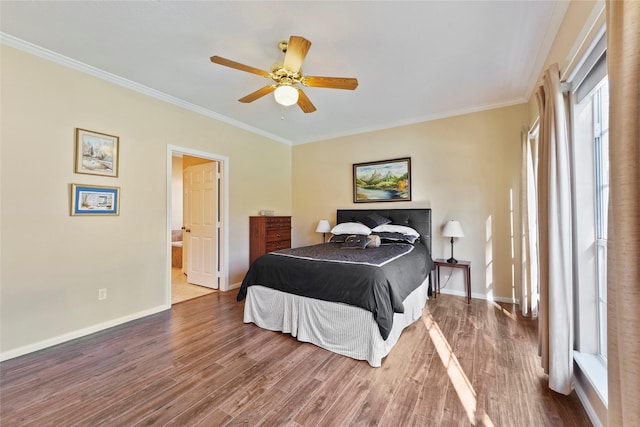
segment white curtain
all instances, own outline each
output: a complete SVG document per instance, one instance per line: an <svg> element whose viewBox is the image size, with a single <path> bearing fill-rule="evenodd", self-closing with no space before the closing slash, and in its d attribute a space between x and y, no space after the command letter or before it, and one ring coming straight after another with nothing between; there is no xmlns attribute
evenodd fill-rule
<svg viewBox="0 0 640 427"><path fill-rule="evenodd" d="M549 378L549 388L563 394L570 394L573 389L573 302L571 200L570 169L568 100L561 91L560 72L557 64L553 64L544 73L543 84L536 93L540 111L540 132L538 142L538 162L537 185L540 301L538 327L539 347L542 365Z"/></svg>
<svg viewBox="0 0 640 427"><path fill-rule="evenodd" d="M537 152L537 127L532 131L523 128L521 141L522 157L520 183L521 247L521 281L522 287L520 304L522 315L537 319L538 313L538 264L537 231L537 212L535 171L536 163L534 159Z"/></svg>

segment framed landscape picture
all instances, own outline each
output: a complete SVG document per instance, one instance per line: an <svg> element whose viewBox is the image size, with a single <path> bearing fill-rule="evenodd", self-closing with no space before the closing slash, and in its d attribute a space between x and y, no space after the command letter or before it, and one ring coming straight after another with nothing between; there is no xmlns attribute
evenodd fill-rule
<svg viewBox="0 0 640 427"><path fill-rule="evenodd" d="M118 173L119 137L77 128L76 131L76 149L75 172L87 174L117 177Z"/></svg>
<svg viewBox="0 0 640 427"><path fill-rule="evenodd" d="M364 163L353 164L353 191L355 203L397 201L411 201L411 158L400 158L398 159L386 160Z"/></svg>
<svg viewBox="0 0 640 427"><path fill-rule="evenodd" d="M71 184L71 216L82 215L98 216L101 215L119 215L119 203L120 187L110 187L90 185L75 184Z"/></svg>

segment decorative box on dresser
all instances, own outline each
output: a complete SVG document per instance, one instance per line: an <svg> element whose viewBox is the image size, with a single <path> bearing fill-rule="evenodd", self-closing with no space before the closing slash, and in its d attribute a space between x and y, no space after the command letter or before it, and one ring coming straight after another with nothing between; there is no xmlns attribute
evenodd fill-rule
<svg viewBox="0 0 640 427"><path fill-rule="evenodd" d="M291 247L291 216L250 216L250 264L254 262L260 256L270 252Z"/></svg>

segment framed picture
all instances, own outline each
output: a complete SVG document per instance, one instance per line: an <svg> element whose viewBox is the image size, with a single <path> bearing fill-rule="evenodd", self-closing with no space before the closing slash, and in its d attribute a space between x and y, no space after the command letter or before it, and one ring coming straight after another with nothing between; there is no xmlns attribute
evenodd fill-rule
<svg viewBox="0 0 640 427"><path fill-rule="evenodd" d="M75 172L87 174L117 177L118 173L119 137L77 128L76 131L76 151Z"/></svg>
<svg viewBox="0 0 640 427"><path fill-rule="evenodd" d="M402 158L398 159L386 160L365 163L353 164L353 191L355 203L397 201L411 201L411 162L410 158Z"/></svg>
<svg viewBox="0 0 640 427"><path fill-rule="evenodd" d="M71 216L84 215L94 216L107 215L111 215L115 216L119 215L119 203L120 187L111 187L76 184L71 184Z"/></svg>

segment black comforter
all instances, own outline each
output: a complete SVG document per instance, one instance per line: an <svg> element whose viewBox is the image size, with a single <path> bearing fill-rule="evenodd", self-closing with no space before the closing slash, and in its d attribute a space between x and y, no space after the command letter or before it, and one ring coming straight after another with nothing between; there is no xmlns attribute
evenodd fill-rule
<svg viewBox="0 0 640 427"><path fill-rule="evenodd" d="M261 256L252 264L243 281L237 297L238 302L245 298L249 286L256 284L289 293L321 300L350 304L372 312L383 339L387 338L391 330L394 312L404 313L403 300L422 283L433 268L433 262L427 249L423 244L418 242L413 245L406 243L386 243L377 248L357 249L343 249L341 243L328 243L274 252Z"/></svg>

